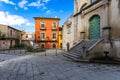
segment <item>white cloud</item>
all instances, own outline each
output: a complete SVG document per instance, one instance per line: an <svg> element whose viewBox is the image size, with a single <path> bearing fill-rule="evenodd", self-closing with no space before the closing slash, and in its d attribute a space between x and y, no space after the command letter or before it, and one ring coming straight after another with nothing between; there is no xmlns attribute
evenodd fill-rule
<svg viewBox="0 0 120 80"><path fill-rule="evenodd" d="M26 0L22 0L22 1L18 3L18 5L19 7L24 9L25 10L29 9L26 7L26 4L29 2Z"/></svg>
<svg viewBox="0 0 120 80"><path fill-rule="evenodd" d="M51 14L52 13L51 10L47 10L46 13L47 14Z"/></svg>
<svg viewBox="0 0 120 80"><path fill-rule="evenodd" d="M3 2L7 4L15 5L15 3L9 0L0 0L0 2Z"/></svg>
<svg viewBox="0 0 120 80"><path fill-rule="evenodd" d="M27 10L29 6L30 7L35 7L40 8L41 6L42 9L46 9L48 8L44 5L50 1L52 0L37 0L34 2L30 2L26 0L20 0L22 1L18 3L18 5L19 7L25 9L23 10Z"/></svg>
<svg viewBox="0 0 120 80"><path fill-rule="evenodd" d="M47 2L46 3L50 1L51 0L43 0L43 2Z"/></svg>
<svg viewBox="0 0 120 80"><path fill-rule="evenodd" d="M43 8L44 10L48 8L46 7L45 5Z"/></svg>
<svg viewBox="0 0 120 80"><path fill-rule="evenodd" d="M30 23L30 21L21 16L15 15L13 15L8 12L6 12L0 11L0 16L1 20L0 18L0 24L3 24L13 26L24 26L22 25L27 26L33 26L33 23Z"/></svg>
<svg viewBox="0 0 120 80"><path fill-rule="evenodd" d="M41 0L36 1L38 2L33 2L27 5L29 6L40 7L45 5L39 1Z"/></svg>
<svg viewBox="0 0 120 80"><path fill-rule="evenodd" d="M45 14L47 15L51 14L55 14L56 12L51 10L47 10Z"/></svg>

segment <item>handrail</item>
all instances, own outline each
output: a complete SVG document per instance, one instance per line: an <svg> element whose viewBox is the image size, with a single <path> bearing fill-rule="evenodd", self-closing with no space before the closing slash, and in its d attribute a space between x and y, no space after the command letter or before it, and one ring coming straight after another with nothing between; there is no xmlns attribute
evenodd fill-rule
<svg viewBox="0 0 120 80"><path fill-rule="evenodd" d="M100 43L104 40L102 39L99 40L89 48L86 52L87 53L88 53Z"/></svg>
<svg viewBox="0 0 120 80"><path fill-rule="evenodd" d="M76 44L73 46L72 46L70 50L71 50L76 46L84 41L85 40L82 40Z"/></svg>

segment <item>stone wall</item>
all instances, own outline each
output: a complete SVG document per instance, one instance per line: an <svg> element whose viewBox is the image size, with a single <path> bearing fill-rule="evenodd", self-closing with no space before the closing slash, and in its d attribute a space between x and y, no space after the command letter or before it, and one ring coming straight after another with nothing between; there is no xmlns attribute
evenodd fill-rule
<svg viewBox="0 0 120 80"><path fill-rule="evenodd" d="M83 32L81 31L85 32L85 39L89 39L89 20L92 16L96 15L100 16L100 36L101 38L105 38L106 36L106 32L105 34L102 28L107 27L111 27L110 34L112 41L113 42L109 44L111 45L107 47L110 47L110 55L111 57L115 57L120 58L120 49L119 51L120 45L120 0L109 0L109 4L107 1L108 0L101 0L101 1L92 5L83 11L78 16L77 14L78 20L77 24L78 28L78 32L77 35L79 41L81 38L80 32ZM86 6L90 4L90 0L78 0L78 8L79 10L85 2L86 3L88 4ZM108 4L108 11L106 14L106 5L104 4ZM101 49L102 53L104 50L105 49ZM97 50L92 52L95 52L99 49L95 49ZM80 11L78 10L79 13ZM76 13L77 13L77 12L73 12ZM102 44L101 46L103 47Z"/></svg>
<svg viewBox="0 0 120 80"><path fill-rule="evenodd" d="M3 33L7 33L8 31L8 27L5 25L1 25L0 23L0 31Z"/></svg>
<svg viewBox="0 0 120 80"><path fill-rule="evenodd" d="M90 0L74 0L74 13L80 12L79 11L83 8L80 7L84 7L90 4Z"/></svg>
<svg viewBox="0 0 120 80"><path fill-rule="evenodd" d="M0 40L0 49L9 49L10 47L15 45L15 40L12 40L12 44L10 44L11 42L11 40Z"/></svg>
<svg viewBox="0 0 120 80"><path fill-rule="evenodd" d="M110 27L112 27L111 31L111 35L112 39L120 39L120 0L112 0L110 6L110 15L109 13L110 17Z"/></svg>
<svg viewBox="0 0 120 80"><path fill-rule="evenodd" d="M23 44L28 47L33 47L34 42L30 40L22 40L22 44Z"/></svg>
<svg viewBox="0 0 120 80"><path fill-rule="evenodd" d="M73 16L72 16L70 17L69 17L67 21L63 24L63 41L62 39L63 43L63 49L66 50L67 50L67 43L71 44L70 45L70 49L73 45L74 41L74 24L73 19L74 21ZM67 23L68 25L71 21L70 33L68 33Z"/></svg>
<svg viewBox="0 0 120 80"><path fill-rule="evenodd" d="M118 53L116 55L119 59L120 57L120 40L116 40L118 41L114 41L116 49L116 53Z"/></svg>

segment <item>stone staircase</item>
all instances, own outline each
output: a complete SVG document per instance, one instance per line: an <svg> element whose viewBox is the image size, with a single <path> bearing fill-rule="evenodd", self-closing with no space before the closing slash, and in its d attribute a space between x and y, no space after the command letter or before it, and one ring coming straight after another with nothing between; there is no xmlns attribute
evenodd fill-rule
<svg viewBox="0 0 120 80"><path fill-rule="evenodd" d="M80 60L84 61L82 59L84 54L82 53L85 51L86 51L95 44L98 40L93 40L85 41L86 40L82 41L75 46L68 52L63 54L63 56L64 56L75 61L82 61Z"/></svg>

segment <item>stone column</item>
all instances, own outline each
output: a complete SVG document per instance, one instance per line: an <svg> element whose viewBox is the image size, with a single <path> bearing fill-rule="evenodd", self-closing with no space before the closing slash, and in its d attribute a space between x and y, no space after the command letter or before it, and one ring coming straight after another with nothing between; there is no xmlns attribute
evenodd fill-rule
<svg viewBox="0 0 120 80"><path fill-rule="evenodd" d="M108 15L109 11L109 2L110 1L106 0L104 2L105 14L104 12L105 23L104 27L109 27L108 19L109 17L109 13Z"/></svg>
<svg viewBox="0 0 120 80"><path fill-rule="evenodd" d="M109 0L104 0L104 12L105 10L104 15L105 21L104 22L103 33L103 37L106 43L107 42L108 43L110 39L110 33L111 27L109 25Z"/></svg>
<svg viewBox="0 0 120 80"><path fill-rule="evenodd" d="M74 0L74 13L77 13L78 11L78 1L76 0Z"/></svg>
<svg viewBox="0 0 120 80"><path fill-rule="evenodd" d="M83 11L81 16L82 24L82 32L80 32L81 34L80 35L83 40L85 39L85 16Z"/></svg>
<svg viewBox="0 0 120 80"><path fill-rule="evenodd" d="M103 30L103 35L104 33L103 38L105 43L109 43L111 38L110 37L110 33L111 27L104 27Z"/></svg>
<svg viewBox="0 0 120 80"><path fill-rule="evenodd" d="M103 48L103 52L106 58L106 55L109 55L111 52L111 46L110 33L111 27L109 25L109 1L108 0L104 0L104 7L105 11L104 16L105 20L104 24L105 22L103 29L103 37L104 41Z"/></svg>

